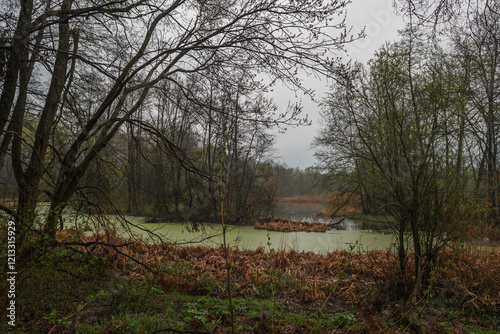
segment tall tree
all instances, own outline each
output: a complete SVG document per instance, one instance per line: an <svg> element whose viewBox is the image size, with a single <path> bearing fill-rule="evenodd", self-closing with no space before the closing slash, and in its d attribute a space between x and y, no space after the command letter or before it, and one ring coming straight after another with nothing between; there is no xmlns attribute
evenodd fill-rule
<svg viewBox="0 0 500 334"><path fill-rule="evenodd" d="M479 164L477 179L477 188L481 187L486 189L489 217L496 225L500 227L500 204L499 155L500 129L498 125L500 118L500 17L497 13L500 9L500 4L492 3L487 7L475 9L470 15L470 19L467 24L457 27L453 31L453 43L457 60L467 74L467 78L462 81L465 89L469 92L466 96L469 108L468 127L476 138L481 156Z"/></svg>
<svg viewBox="0 0 500 334"><path fill-rule="evenodd" d="M180 79L192 72L207 76L210 70L235 88L239 84L228 74L235 69L257 71L274 79L283 80L296 85L301 85L295 74L298 68L329 75L337 64L328 55L346 42L347 32L343 21L331 21L344 10L346 1L338 0L325 4L315 1L280 1L276 0L242 1L211 0L207 1L181 0L162 1L150 0L76 3L70 0L60 2L23 0L20 5L17 23L10 22L16 29L8 46L9 54L0 102L0 128L4 141L11 141L11 159L19 190L18 206L15 214L20 229L19 242L23 244L27 233L34 227L35 213L40 189L49 195L50 207L45 220L44 232L54 239L58 218L79 187L86 171L125 124L130 122L154 135L166 139L152 124L136 121L134 117L141 109L153 88L164 81L168 81L188 95L189 88ZM60 125L76 117L78 121L64 147L51 147L50 154L57 158L53 167L49 168L47 158L51 135ZM37 83L32 74L29 64L34 64L34 69L40 73L39 80L50 76L50 82L43 94L45 102L40 106L39 97L30 92ZM75 95L86 80L90 87L98 84L101 88L91 99L84 110ZM37 124L31 144L25 133L27 101L33 101L30 117ZM165 140L166 147L174 156L185 157L173 142ZM43 178L50 180L43 189L39 188ZM275 121L271 116L261 120L270 124ZM9 122L12 131L3 131ZM334 28L341 32L337 37L333 32ZM254 85L260 82L254 77ZM49 170L57 170L51 176Z"/></svg>
<svg viewBox="0 0 500 334"><path fill-rule="evenodd" d="M358 65L354 71L347 71L343 79L334 87L334 91L326 101L324 115L326 125L316 140L316 144L325 148L318 153L318 157L328 171L344 180L349 177L358 185L353 191L363 198L369 197L379 212L391 215L397 221L394 226L397 238L396 250L399 258L401 282L411 281L412 275L407 272L407 263L410 250L414 253L414 282L402 293L407 296L419 297L427 282L438 252L458 230L457 223L459 203L465 195L461 181L455 177L459 154L455 145L450 145L461 139L455 137L459 123L455 121L458 107L449 90L448 77L434 63L439 59L426 47L413 41L411 36L401 42L384 46L369 63L369 71Z"/></svg>

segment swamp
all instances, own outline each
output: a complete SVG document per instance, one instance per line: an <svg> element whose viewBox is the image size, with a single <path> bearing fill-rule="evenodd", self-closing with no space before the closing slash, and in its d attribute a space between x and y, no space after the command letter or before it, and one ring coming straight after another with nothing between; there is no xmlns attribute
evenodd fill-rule
<svg viewBox="0 0 500 334"><path fill-rule="evenodd" d="M211 333L500 333L500 1L479 0L0 0L0 333Z"/></svg>

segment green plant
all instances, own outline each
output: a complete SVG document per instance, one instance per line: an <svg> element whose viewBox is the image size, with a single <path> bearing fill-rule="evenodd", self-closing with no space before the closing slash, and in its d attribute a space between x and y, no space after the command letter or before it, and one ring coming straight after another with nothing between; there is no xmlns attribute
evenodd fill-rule
<svg viewBox="0 0 500 334"><path fill-rule="evenodd" d="M467 334L498 334L499 332L498 330L490 329L484 329L476 327L468 327L464 329Z"/></svg>
<svg viewBox="0 0 500 334"><path fill-rule="evenodd" d="M197 320L204 325L208 324L207 323L207 319L208 311L205 309L199 309L197 308L197 304L193 303L187 303L186 305L185 303L186 310L183 312L187 315L184 319L184 321L188 322L192 319L196 319Z"/></svg>
<svg viewBox="0 0 500 334"><path fill-rule="evenodd" d="M53 309L50 314L46 317L45 318L49 323L55 326L67 326L71 324L71 320L70 322L66 317L62 316L60 316L58 311L55 309Z"/></svg>
<svg viewBox="0 0 500 334"><path fill-rule="evenodd" d="M91 301L95 301L101 299L106 299L108 297L108 293L101 289L96 295L89 295L88 298Z"/></svg>
<svg viewBox="0 0 500 334"><path fill-rule="evenodd" d="M347 311L343 312L339 312L334 314L331 319L332 322L336 328L346 328L346 329L354 326L355 322L357 321L356 317L349 312L350 311Z"/></svg>
<svg viewBox="0 0 500 334"><path fill-rule="evenodd" d="M226 240L227 226L225 225L224 218L225 214L224 209L224 198L225 200L224 189L225 184L224 181L224 177L225 173L224 164L226 153L227 131L226 125L224 125L222 134L223 136L222 155L219 160L220 160L220 180L219 184L220 192L220 213L221 223L223 234L223 245L224 255L226 266L226 287L231 318L231 333L234 334L235 330L234 313L232 301L231 282L231 274L232 264L229 258L229 253L228 246Z"/></svg>
<svg viewBox="0 0 500 334"><path fill-rule="evenodd" d="M348 254L348 258L350 258L351 257L353 252L358 245L358 240L356 240L354 244L350 244L348 245L349 249Z"/></svg>
<svg viewBox="0 0 500 334"><path fill-rule="evenodd" d="M345 329L352 328L355 324L357 320L355 316L348 311L335 313L332 315L325 313L320 309L318 309L310 315L310 318L314 319L315 326L308 326L310 330L316 330L336 328L341 329Z"/></svg>
<svg viewBox="0 0 500 334"><path fill-rule="evenodd" d="M270 287L273 306L273 314L272 323L276 322L275 321L274 315L276 312L276 299L275 295L276 281L276 274L275 269L273 264L274 262L273 260L275 251L272 247L271 239L270 237L270 233L268 230L267 235L267 239L268 239L267 243L269 254L268 259L268 263L267 274L269 275L270 279L270 283L269 287Z"/></svg>

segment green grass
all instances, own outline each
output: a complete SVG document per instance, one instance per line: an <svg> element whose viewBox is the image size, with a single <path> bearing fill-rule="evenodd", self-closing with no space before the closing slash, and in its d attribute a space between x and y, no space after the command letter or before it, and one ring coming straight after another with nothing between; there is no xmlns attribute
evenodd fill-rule
<svg viewBox="0 0 500 334"><path fill-rule="evenodd" d="M219 327L227 327L227 320L229 316L228 304L226 300L210 296L194 296L173 292L163 294L151 305L139 312L129 306L120 307L121 303L128 303L124 298L118 306L122 311L102 318L97 322L86 324L78 324L75 329L77 333L111 333L110 329L125 333L147 333L158 330L170 328L181 331L202 329L212 331ZM352 328L356 323L356 318L348 312L329 314L318 310L308 314L290 312L285 305L265 299L247 298L234 298L233 303L237 326L246 331L253 331L264 318L275 320L270 324L275 327L288 326L305 328L309 331L319 331L338 328Z"/></svg>
<svg viewBox="0 0 500 334"><path fill-rule="evenodd" d="M111 255L94 256L88 253L75 252L65 248L56 248L27 266L18 276L18 288L19 294L16 298L18 326L14 329L7 327L5 323L0 324L0 332L21 333L147 333L167 329L196 332L226 332L230 325L230 312L223 287L210 275L199 281L201 286L194 289L189 284L182 290L177 289L176 281L156 281L152 274L135 275L132 269L116 269L116 262ZM233 302L237 333L297 332L329 333L336 329L344 330L352 328L363 330L377 329L382 323L397 332L401 323L391 326L391 321L398 321L397 317L387 319L369 307L364 309L362 304L355 304L339 299L329 289L322 300L310 300L300 294L300 279L275 271L272 283L256 286L256 291L245 295L237 289L237 281L233 286L235 292ZM462 309L453 305L447 306L430 302L422 312L422 329L440 327L445 332L461 332L483 334L499 333L498 314L493 310ZM174 264L166 262L163 274L168 273L167 277L178 280L181 289L183 280L190 278L184 274L191 266L190 262L179 261ZM379 323L370 323L374 315Z"/></svg>
<svg viewBox="0 0 500 334"><path fill-rule="evenodd" d="M483 329L476 327L467 327L466 326L465 331L467 334L496 334L500 333L500 331L497 329Z"/></svg>
<svg viewBox="0 0 500 334"><path fill-rule="evenodd" d="M178 331L192 331L211 332L229 327L230 312L228 303L223 294L213 294L195 295L170 289L166 292L159 286L155 285L152 275L146 275L138 279L129 275L121 276L113 275L105 259L99 259L89 255L84 255L62 248L53 251L42 258L25 273L30 280L24 280L20 290L24 292L17 299L19 306L19 324L23 323L23 330L32 333L45 333L51 331L55 333L73 332L78 333L148 333L169 328ZM293 311L287 306L263 293L247 297L237 296L232 300L238 332L251 332L261 325L266 330L280 327L305 328L309 331L318 332L335 328L349 328L355 325L356 319L350 313L333 313ZM169 271L182 272L189 263L180 263Z"/></svg>
<svg viewBox="0 0 500 334"><path fill-rule="evenodd" d="M310 331L318 331L332 329L348 329L354 327L357 321L356 317L347 311L343 312L339 312L332 314L325 313L318 309L318 310L309 314L293 313L288 313L286 312L281 315L282 317L280 322L284 325L292 325L295 327L303 327L305 324L305 328Z"/></svg>

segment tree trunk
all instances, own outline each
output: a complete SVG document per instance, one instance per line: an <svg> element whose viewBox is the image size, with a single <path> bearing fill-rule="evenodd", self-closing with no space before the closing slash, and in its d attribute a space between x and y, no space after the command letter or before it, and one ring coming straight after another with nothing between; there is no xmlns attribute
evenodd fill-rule
<svg viewBox="0 0 500 334"><path fill-rule="evenodd" d="M36 207L38 186L44 172L44 161L54 120L59 104L62 92L65 84L67 67L69 55L70 36L69 25L67 21L62 20L59 24L59 35L58 50L55 61L53 73L46 99L35 134L35 139L29 164L25 173L18 173L16 177L19 188L19 202L18 213L21 218L24 234L33 227L34 210ZM52 220L47 220L46 231L50 236L55 237L56 225L56 221ZM66 12L71 9L72 0L64 0L61 6L61 11ZM49 217L54 216L49 213Z"/></svg>
<svg viewBox="0 0 500 334"><path fill-rule="evenodd" d="M21 8L16 29L7 64L2 93L0 96L0 134L4 133L4 137L2 143L2 150L0 160L0 171L3 166L5 151L8 147L12 134L4 132L5 127L9 120L9 116L15 99L17 83L19 76L19 71L21 67L28 69L27 61L29 52L28 49L29 36L28 32L31 27L31 23L33 7L33 0L21 1ZM23 77L19 87L27 89L27 82ZM13 130L10 124L10 130Z"/></svg>

